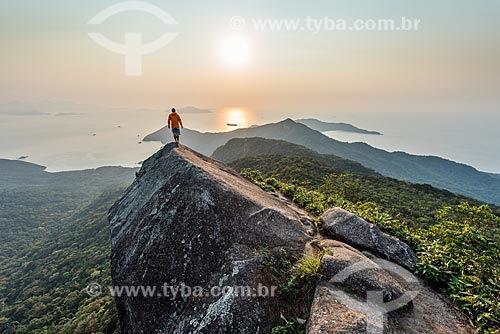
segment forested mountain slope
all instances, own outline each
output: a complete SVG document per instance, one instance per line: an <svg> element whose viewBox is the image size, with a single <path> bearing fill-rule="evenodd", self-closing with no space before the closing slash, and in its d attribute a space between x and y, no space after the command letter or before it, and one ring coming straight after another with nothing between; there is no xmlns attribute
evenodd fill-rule
<svg viewBox="0 0 500 334"><path fill-rule="evenodd" d="M56 173L45 172L44 167L24 162L0 160L0 305L0 332L8 334L15 333L73 333L77 334L114 333L117 325L112 299L108 296L90 297L84 289L91 282L98 282L103 285L109 285L109 230L106 217L108 209L134 177L135 168L108 167L91 170Z"/></svg>
<svg viewBox="0 0 500 334"><path fill-rule="evenodd" d="M338 141L306 126L289 119L280 122L254 127L219 133L204 133L185 129L182 138L184 144L206 155L211 155L217 147L223 145L233 138L239 138L258 137L283 140L304 146L319 153L333 155L360 163L364 166L384 175L398 179L418 183L427 183L439 188L445 189L481 200L489 203L500 204L500 179L493 177L487 173L481 172L470 166L433 156L419 156L401 152L389 152L376 148L364 143L347 143ZM164 128L148 136L143 140L169 142L171 139L171 132Z"/></svg>

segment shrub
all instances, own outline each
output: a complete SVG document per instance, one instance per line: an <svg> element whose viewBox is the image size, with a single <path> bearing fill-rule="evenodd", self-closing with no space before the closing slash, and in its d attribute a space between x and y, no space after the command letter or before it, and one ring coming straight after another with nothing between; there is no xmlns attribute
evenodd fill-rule
<svg viewBox="0 0 500 334"><path fill-rule="evenodd" d="M270 185L312 214L318 216L330 207L337 206L352 212L378 226L385 232L390 234L409 244L416 252L420 260L416 270L417 274L431 282L450 298L464 314L473 319L478 328L478 333L489 334L499 334L500 320L500 237L500 219L488 205L474 205L467 202L451 203L435 211L435 204L432 197L409 205L421 205L418 212L423 212L426 216L414 219L411 225L398 218L413 210L402 205L397 206L402 212L395 215L390 214L373 201L352 201L360 197L353 194L353 182L362 176L345 175L332 175L324 179L324 183L316 188L310 188L303 184L283 182L276 178L266 181L261 172L247 172L246 175L250 180ZM285 292L294 293L295 287L311 282L320 277L319 264L320 259L312 257L299 260L289 271L291 275L286 283L281 285ZM279 330L287 330L285 326L281 326ZM418 190L422 187L413 186ZM285 331L275 333L289 333Z"/></svg>

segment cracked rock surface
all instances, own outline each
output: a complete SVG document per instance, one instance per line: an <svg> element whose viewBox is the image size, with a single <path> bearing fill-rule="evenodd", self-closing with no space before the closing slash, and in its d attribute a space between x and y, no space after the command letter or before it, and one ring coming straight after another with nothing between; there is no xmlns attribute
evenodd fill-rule
<svg viewBox="0 0 500 334"><path fill-rule="evenodd" d="M258 269L263 258L254 251L264 248L272 250L284 248L289 254L300 257L310 237L300 220L303 215L281 200L266 193L240 176L224 164L201 155L187 148L168 145L144 162L137 178L124 195L110 210L109 217L112 233L112 275L115 286L178 286L184 284L190 287L200 286L208 289L214 286L226 286L231 287L224 296L205 296L182 299L131 297L124 296L116 298L117 308L124 333L270 333L272 328L280 323L280 298L250 298L240 297L231 288L237 286L247 286L258 288L259 284L270 286Z"/></svg>
<svg viewBox="0 0 500 334"><path fill-rule="evenodd" d="M263 291L257 296L259 287L273 288L274 282L263 271L262 265L268 254L280 254L285 250L290 257L296 259L327 250L321 261L322 278L312 290L307 308L309 334L332 333L369 333L370 326L385 333L443 333L474 333L473 329L447 301L413 276L401 277L398 263L411 270L419 260L407 245L383 233L357 216L338 208L327 211L321 218L325 235L318 233L314 218L279 194L268 193L246 180L222 162L209 158L181 145L168 144L144 162L133 183L109 211L111 234L113 285L120 287L148 287L154 289L151 295L128 295L114 296L123 334L210 333L245 334L270 333L275 326L283 325L283 308L294 309L294 303L304 302ZM365 312L368 296L380 296L380 302L394 304L414 288L420 291L410 306L391 314L375 327ZM226 287L223 294L209 294L211 287ZM251 287L251 296L242 294L238 287ZM389 259L384 266L379 266L381 258ZM170 288L179 289L176 294Z"/></svg>

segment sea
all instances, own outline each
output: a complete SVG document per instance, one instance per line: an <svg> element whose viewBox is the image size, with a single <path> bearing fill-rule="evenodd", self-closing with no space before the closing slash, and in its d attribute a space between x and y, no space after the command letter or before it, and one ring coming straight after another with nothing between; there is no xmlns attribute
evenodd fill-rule
<svg viewBox="0 0 500 334"><path fill-rule="evenodd" d="M161 148L162 143L142 142L143 137L157 130L165 125L167 115L166 111L119 108L111 110L86 110L83 106L77 113L41 113L35 112L13 113L0 113L0 158L19 159L46 166L48 171L60 171L85 169L103 166L140 166L141 162ZM345 142L364 142L375 147L389 151L402 151L419 155L434 155L473 166L479 170L494 173L500 173L500 132L498 128L500 116L491 114L482 117L460 113L410 113L315 112L305 116L325 121L349 123L364 129L379 131L383 135L370 135L338 131L324 132L327 136ZM225 123L225 114L215 113L191 113L182 115L185 126L195 130L215 132L234 130ZM268 111L254 114L245 118L246 124L238 124L239 127L275 122L287 118L305 118L303 112L292 113Z"/></svg>

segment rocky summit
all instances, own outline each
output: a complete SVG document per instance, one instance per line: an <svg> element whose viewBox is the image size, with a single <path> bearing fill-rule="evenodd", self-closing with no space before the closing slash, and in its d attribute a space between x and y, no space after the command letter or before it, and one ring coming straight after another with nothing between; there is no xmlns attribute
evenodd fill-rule
<svg viewBox="0 0 500 334"><path fill-rule="evenodd" d="M186 147L169 144L144 162L135 180L123 196L108 212L112 235L112 275L115 288L126 288L115 299L123 333L252 333L287 333L283 326L307 328L307 333L474 333L473 329L446 300L404 268L413 269L417 259L409 247L400 241L384 234L363 220L338 208L328 211L321 219L322 227L318 233L316 219L279 194L266 192L244 178L223 163L204 156ZM286 275L292 273L297 277L302 277L293 266L305 259L318 259L318 270L312 280L301 281L305 286L287 284ZM299 293L289 292L292 285Z"/></svg>

